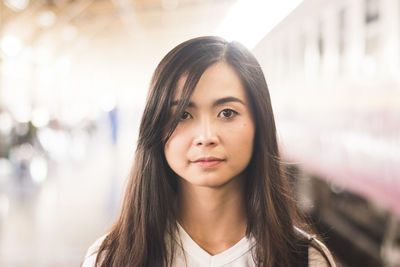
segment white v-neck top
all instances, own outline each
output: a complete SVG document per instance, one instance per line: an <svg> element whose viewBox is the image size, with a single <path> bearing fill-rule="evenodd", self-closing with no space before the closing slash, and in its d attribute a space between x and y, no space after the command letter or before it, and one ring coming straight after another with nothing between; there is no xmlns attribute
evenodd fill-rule
<svg viewBox="0 0 400 267"><path fill-rule="evenodd" d="M256 266L253 260L251 252L252 247L255 245L255 240L244 237L232 247L216 255L211 255L199 246L178 223L178 232L176 238L174 238L175 244L175 253L172 266L177 267L182 267L184 266L193 267L252 267ZM100 238L89 248L81 267L94 267L98 250L107 235L105 235Z"/></svg>
<svg viewBox="0 0 400 267"><path fill-rule="evenodd" d="M174 262L173 266L208 267L220 267L224 266L235 267L251 267L256 266L252 257L251 251L256 242L250 238L244 237L232 247L216 255L211 255L199 246L186 232L178 223L178 237L181 243L177 242L177 247L175 251Z"/></svg>
<svg viewBox="0 0 400 267"><path fill-rule="evenodd" d="M199 246L178 223L178 231L177 235L174 239L176 243L174 259L172 266L175 267L181 267L185 266L190 267L254 267L256 266L252 256L252 249L255 245L255 240L252 238L243 237L240 241L230 248L216 255L211 255ZM81 267L94 267L97 254L97 252L107 235L104 235L93 243L88 250ZM327 267L329 266L320 252L310 246L309 251L309 266L314 267ZM330 260L331 266L336 267L331 254L324 244L317 240L316 241ZM302 234L309 236L308 234L296 228Z"/></svg>

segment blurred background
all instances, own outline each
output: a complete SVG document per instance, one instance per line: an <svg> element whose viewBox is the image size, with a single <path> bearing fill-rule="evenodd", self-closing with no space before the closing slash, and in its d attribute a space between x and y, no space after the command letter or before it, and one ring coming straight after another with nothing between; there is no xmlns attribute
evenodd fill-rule
<svg viewBox="0 0 400 267"><path fill-rule="evenodd" d="M300 208L313 221L342 266L400 266L400 0L287 0L277 1L231 0L0 0L0 266L79 266L89 246L110 227L118 214L125 183L133 158L139 124L152 72L163 56L176 45L190 38L205 35L219 35L229 40L238 40L252 50L262 65L270 90L276 118L281 152Z"/></svg>

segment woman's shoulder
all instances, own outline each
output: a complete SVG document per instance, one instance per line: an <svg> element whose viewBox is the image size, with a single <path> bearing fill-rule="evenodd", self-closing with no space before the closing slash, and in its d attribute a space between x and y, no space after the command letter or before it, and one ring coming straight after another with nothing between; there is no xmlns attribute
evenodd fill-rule
<svg viewBox="0 0 400 267"><path fill-rule="evenodd" d="M107 233L96 240L88 249L81 267L94 267L95 265L96 260L98 252L99 249L104 240L107 236Z"/></svg>
<svg viewBox="0 0 400 267"><path fill-rule="evenodd" d="M336 267L336 265L332 254L328 248L319 240L316 237L312 236L310 245L309 250L309 266L327 266Z"/></svg>
<svg viewBox="0 0 400 267"><path fill-rule="evenodd" d="M330 267L330 266L323 254L319 250L312 246L309 246L308 251L308 266L311 267Z"/></svg>

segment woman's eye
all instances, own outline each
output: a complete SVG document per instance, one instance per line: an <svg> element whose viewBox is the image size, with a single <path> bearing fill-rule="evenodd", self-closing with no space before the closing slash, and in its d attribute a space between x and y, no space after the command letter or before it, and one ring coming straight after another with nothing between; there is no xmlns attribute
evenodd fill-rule
<svg viewBox="0 0 400 267"><path fill-rule="evenodd" d="M220 116L224 117L225 118L233 118L234 116L238 114L239 113L231 109L225 109L220 112Z"/></svg>
<svg viewBox="0 0 400 267"><path fill-rule="evenodd" d="M189 114L191 113L189 113L185 111L186 112L183 112L181 116L181 120L186 120L191 118L193 117Z"/></svg>

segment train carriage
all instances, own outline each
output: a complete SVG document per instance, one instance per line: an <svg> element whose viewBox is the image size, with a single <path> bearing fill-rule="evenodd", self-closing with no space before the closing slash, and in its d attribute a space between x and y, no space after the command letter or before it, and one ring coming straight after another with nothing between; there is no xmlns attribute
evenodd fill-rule
<svg viewBox="0 0 400 267"><path fill-rule="evenodd" d="M302 208L336 231L337 235L348 242L367 263L357 262L358 266L400 266L400 35L400 0L306 0L266 36L254 50L266 74L275 108L281 151L290 169L297 173L295 188Z"/></svg>

